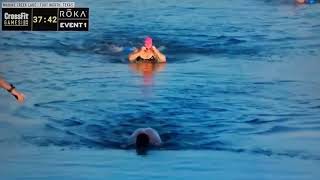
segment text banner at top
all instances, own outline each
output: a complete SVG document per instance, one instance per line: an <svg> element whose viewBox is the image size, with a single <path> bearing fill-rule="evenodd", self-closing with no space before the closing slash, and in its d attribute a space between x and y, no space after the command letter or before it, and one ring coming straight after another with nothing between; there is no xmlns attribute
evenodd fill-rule
<svg viewBox="0 0 320 180"><path fill-rule="evenodd" d="M75 6L75 2L2 2L2 8L74 8Z"/></svg>

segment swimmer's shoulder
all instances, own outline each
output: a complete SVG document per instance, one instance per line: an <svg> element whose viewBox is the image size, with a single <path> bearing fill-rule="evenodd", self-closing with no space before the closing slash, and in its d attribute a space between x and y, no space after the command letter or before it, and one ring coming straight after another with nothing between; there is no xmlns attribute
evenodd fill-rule
<svg viewBox="0 0 320 180"><path fill-rule="evenodd" d="M152 136L156 135L154 136L159 136L158 132L154 129L150 127L146 128L140 128L136 129L132 135L133 136L137 136L139 134L144 133L150 136L150 135Z"/></svg>
<svg viewBox="0 0 320 180"><path fill-rule="evenodd" d="M145 128L144 131L145 133L152 137L154 137L158 139L160 139L160 135L159 134L155 129L151 128Z"/></svg>
<svg viewBox="0 0 320 180"><path fill-rule="evenodd" d="M144 131L147 132L157 133L158 132L154 129L150 127L144 128Z"/></svg>
<svg viewBox="0 0 320 180"><path fill-rule="evenodd" d="M146 135L147 133L150 139L151 143L152 144L156 146L160 146L162 144L162 140L161 140L160 136L156 130L152 128L146 128L145 131Z"/></svg>
<svg viewBox="0 0 320 180"><path fill-rule="evenodd" d="M141 133L145 131L145 128L139 128L135 130L133 134L136 134Z"/></svg>

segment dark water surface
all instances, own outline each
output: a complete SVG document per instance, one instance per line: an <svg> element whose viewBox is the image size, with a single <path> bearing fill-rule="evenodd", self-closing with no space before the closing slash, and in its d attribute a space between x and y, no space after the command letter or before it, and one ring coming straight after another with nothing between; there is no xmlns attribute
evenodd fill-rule
<svg viewBox="0 0 320 180"><path fill-rule="evenodd" d="M3 76L25 92L28 97L24 106L18 106L5 92L1 92L0 111L9 118L0 123L1 134L0 147L9 144L31 144L35 146L52 146L65 148L123 149L126 139L138 127L152 127L158 131L164 142L162 150L207 150L224 151L255 156L286 157L320 162L320 61L320 8L319 4L308 6L297 6L287 1L243 1L239 0L221 1L162 1L114 1L76 1L76 5L90 8L90 32L1 32L0 51L0 71ZM128 52L123 49L139 46L146 35L153 36L155 45L167 55L168 64L164 65L128 65L126 57ZM19 120L12 122L14 118L24 120L23 124L36 123L36 126L21 126Z"/></svg>

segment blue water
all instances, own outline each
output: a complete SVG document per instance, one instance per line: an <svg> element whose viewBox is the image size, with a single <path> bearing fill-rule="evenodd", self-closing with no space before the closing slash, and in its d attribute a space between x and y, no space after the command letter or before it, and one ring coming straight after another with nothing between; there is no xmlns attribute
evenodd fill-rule
<svg viewBox="0 0 320 180"><path fill-rule="evenodd" d="M21 147L26 144L36 147L56 147L63 150L88 148L92 150L114 150L123 149L128 136L138 127L152 127L158 131L164 143L159 151L201 151L233 153L240 156L256 158L265 157L275 160L282 159L289 164L293 160L301 160L314 163L312 169L320 164L320 78L319 74L320 40L320 4L298 6L290 1L265 0L261 1L250 0L208 1L201 0L173 1L166 0L154 1L98 1L76 1L76 5L90 8L90 32L1 32L0 51L0 75L12 82L28 96L25 105L17 105L3 90L0 95L0 112L6 114L7 120L0 123L1 138L0 147L14 144ZM166 54L168 63L164 65L128 65L126 48L139 47L146 35L152 36L155 44ZM36 128L32 125L27 128L19 126L21 123L37 123ZM13 123L10 119L18 119Z"/></svg>

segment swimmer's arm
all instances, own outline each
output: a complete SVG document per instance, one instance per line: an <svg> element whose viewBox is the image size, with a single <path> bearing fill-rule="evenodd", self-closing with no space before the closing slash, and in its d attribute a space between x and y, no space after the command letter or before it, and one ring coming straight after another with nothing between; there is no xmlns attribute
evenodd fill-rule
<svg viewBox="0 0 320 180"><path fill-rule="evenodd" d="M0 79L0 87L6 90L9 90L11 87L11 85L4 80L2 79Z"/></svg>
<svg viewBox="0 0 320 180"><path fill-rule="evenodd" d="M156 57L156 59L159 61L157 62L164 63L166 62L166 56L159 51L154 45L152 48Z"/></svg>
<svg viewBox="0 0 320 180"><path fill-rule="evenodd" d="M135 140L136 137L135 136L131 136L128 138L127 145L131 145L135 143L136 139Z"/></svg>
<svg viewBox="0 0 320 180"><path fill-rule="evenodd" d="M135 130L129 138L129 144L135 144L136 142L136 138L138 135L139 134L144 131L142 130L144 129L138 128L140 129Z"/></svg>
<svg viewBox="0 0 320 180"><path fill-rule="evenodd" d="M151 128L147 128L146 131L146 132L151 139L151 141L154 145L159 146L163 145L162 144L162 141L159 135L155 130Z"/></svg>
<svg viewBox="0 0 320 180"><path fill-rule="evenodd" d="M8 91L10 91L8 92L12 94L10 95L12 95L16 98L18 102L22 103L24 101L25 97L25 95L17 90L16 89L16 88L4 80L2 79L0 79L0 87Z"/></svg>
<svg viewBox="0 0 320 180"><path fill-rule="evenodd" d="M141 54L141 50L136 49L136 50L133 51L135 52L130 53L128 56L129 61L132 62L136 60L140 55Z"/></svg>

